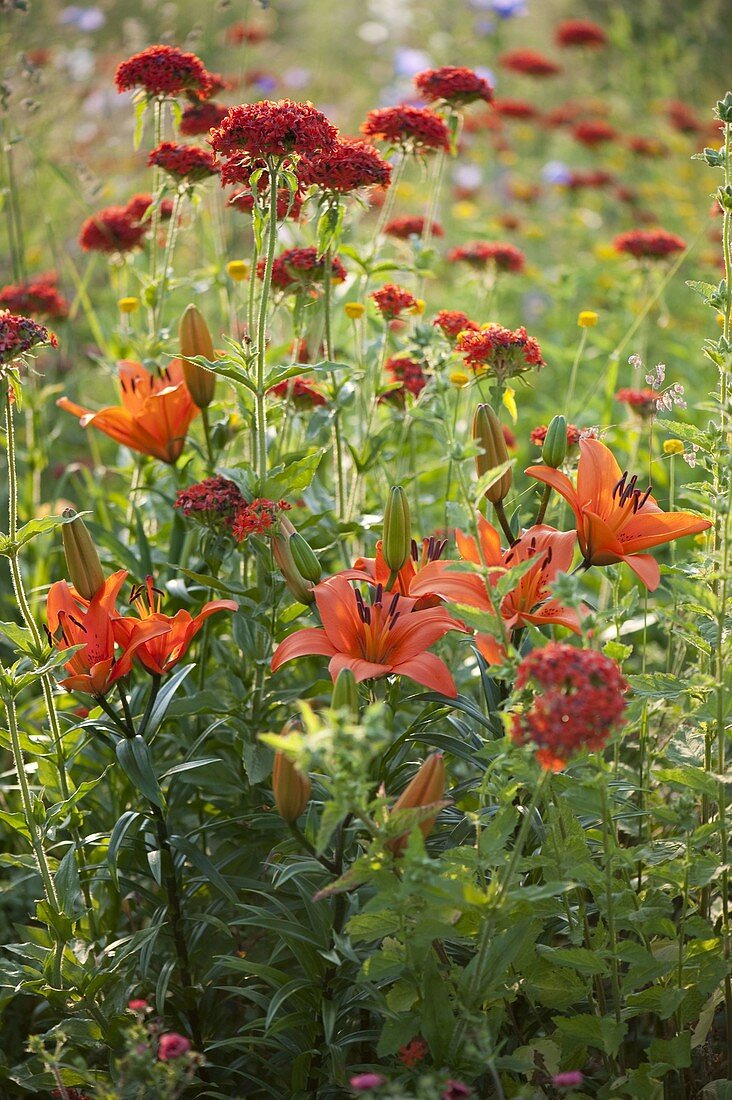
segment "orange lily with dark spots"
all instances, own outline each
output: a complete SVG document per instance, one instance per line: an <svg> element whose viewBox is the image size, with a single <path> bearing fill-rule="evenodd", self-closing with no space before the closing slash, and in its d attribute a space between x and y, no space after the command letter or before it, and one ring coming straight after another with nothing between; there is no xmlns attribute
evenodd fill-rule
<svg viewBox="0 0 732 1100"><path fill-rule="evenodd" d="M482 579L474 573L461 572L455 568L460 563L452 560L440 560L448 541L432 537L423 539L421 550L413 539L410 557L399 572L391 590L416 599L418 611L448 601L474 606L484 588ZM381 540L376 544L376 558L360 558L355 561L353 569L341 571L338 575L348 579L361 580L373 585L381 584L386 592L391 572L384 559Z"/></svg>
<svg viewBox="0 0 732 1100"><path fill-rule="evenodd" d="M654 591L660 582L660 569L655 559L643 551L687 535L699 533L709 528L712 522L687 512L664 512L651 494L650 486L645 492L637 488L637 475L628 476L628 471L622 471L610 450L597 439L584 438L579 441L580 453L576 489L564 472L545 466L532 466L525 471L528 475L551 486L568 502L575 516L578 540L587 565L603 566L624 562L635 572L647 589Z"/></svg>
<svg viewBox="0 0 732 1100"><path fill-rule="evenodd" d="M118 369L121 391L122 405L103 408L95 413L63 397L57 401L58 406L79 417L82 428L92 426L134 451L157 458L166 463L174 464L182 452L190 423L200 411L193 401L184 381L181 361L175 359L159 374L150 373L138 363L130 361L121 362Z"/></svg>
<svg viewBox="0 0 732 1100"><path fill-rule="evenodd" d="M321 655L330 657L329 670L334 682L342 668L349 668L358 682L390 675L404 675L424 686L452 697L458 695L453 678L444 662L426 650L453 628L465 632L465 627L450 616L443 607L416 609L416 600L395 592L385 593L382 584L376 584L372 603L366 603L345 577L337 575L313 587L313 591L323 628L307 628L291 634L278 645L270 666L274 672L288 661L306 655Z"/></svg>
<svg viewBox="0 0 732 1100"><path fill-rule="evenodd" d="M65 666L70 675L60 682L67 690L85 692L97 697L103 697L115 683L130 672L133 659L140 648L154 638L169 632L170 626L160 621L139 622L131 629L119 626L122 622L115 609L116 599L128 573L123 570L110 575L89 602L80 596L65 580L51 584L47 599L48 634L59 651L78 645L84 646L72 654ZM120 646L121 654L117 655L116 646Z"/></svg>

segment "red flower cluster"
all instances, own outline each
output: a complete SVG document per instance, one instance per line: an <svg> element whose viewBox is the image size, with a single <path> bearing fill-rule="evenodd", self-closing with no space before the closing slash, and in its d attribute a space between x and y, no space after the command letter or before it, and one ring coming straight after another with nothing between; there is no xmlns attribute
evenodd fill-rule
<svg viewBox="0 0 732 1100"><path fill-rule="evenodd" d="M493 89L490 83L470 69L465 67L444 66L437 69L425 70L415 75L413 81L418 93L429 102L443 101L453 106L464 106L481 99L490 104L493 97Z"/></svg>
<svg viewBox="0 0 732 1100"><path fill-rule="evenodd" d="M226 42L230 45L240 45L246 43L250 45L255 45L265 40L268 36L268 32L266 28L259 24L238 21L230 26L226 32Z"/></svg>
<svg viewBox="0 0 732 1100"><path fill-rule="evenodd" d="M578 446L577 445L582 434L590 434L589 430L584 430L572 424L567 424L566 434L568 447ZM539 425L532 430L530 434L530 439L533 444L539 447L542 447L546 438L548 427L545 425Z"/></svg>
<svg viewBox="0 0 732 1100"><path fill-rule="evenodd" d="M398 1052L399 1061L408 1068L412 1068L424 1060L430 1049L424 1039L417 1037L401 1047Z"/></svg>
<svg viewBox="0 0 732 1100"><path fill-rule="evenodd" d="M450 150L450 136L448 128L441 116L428 108L405 105L375 109L369 112L360 130L366 135L400 148L405 152L426 153L432 150Z"/></svg>
<svg viewBox="0 0 732 1100"><path fill-rule="evenodd" d="M153 203L153 196L150 194L140 193L133 196L126 205L125 209L132 219L139 222L149 221L148 213ZM168 220L172 215L174 205L172 200L168 199L163 199L159 207L159 215L161 220Z"/></svg>
<svg viewBox="0 0 732 1100"><path fill-rule="evenodd" d="M603 748L613 731L622 724L628 686L616 662L603 654L592 650L583 650L567 644L552 643L532 652L520 662L515 685L519 691L525 691L530 703L526 710L513 714L511 736L514 743L522 745L531 742L539 746L536 758L545 769L561 770L572 756L583 749L596 750Z"/></svg>
<svg viewBox="0 0 732 1100"><path fill-rule="evenodd" d="M398 217L388 222L384 229L384 234L401 240L407 240L413 236L420 237L425 233L426 219L422 215ZM444 237L444 228L438 223L432 222L430 232L433 237Z"/></svg>
<svg viewBox="0 0 732 1100"><path fill-rule="evenodd" d="M637 389L629 388L621 388L615 395L615 400L622 404L626 404L643 418L648 418L656 414L658 410L659 393L650 388Z"/></svg>
<svg viewBox="0 0 732 1100"><path fill-rule="evenodd" d="M83 250L107 253L125 253L141 246L148 228L147 224L141 224L137 217L127 207L117 206L110 206L99 211L85 220L80 231L79 243Z"/></svg>
<svg viewBox="0 0 732 1100"><path fill-rule="evenodd" d="M51 319L62 319L68 316L69 304L58 289L56 272L42 274L22 283L8 285L0 290L0 306L8 309L14 313Z"/></svg>
<svg viewBox="0 0 732 1100"><path fill-rule="evenodd" d="M613 176L609 171L599 170L576 170L571 172L566 182L561 185L574 192L584 188L595 189L599 189L610 185L615 181Z"/></svg>
<svg viewBox="0 0 732 1100"><path fill-rule="evenodd" d="M231 108L219 127L213 130L209 139L214 150L221 156L236 156L245 153L251 158L283 158L292 154L311 157L323 150L332 148L337 138L337 131L323 114L311 104L287 100L275 101L266 100L236 106Z"/></svg>
<svg viewBox="0 0 732 1100"><path fill-rule="evenodd" d="M383 318L388 321L397 318L404 311L416 311L418 306L417 300L408 290L395 284L386 284L377 290L370 293L369 297L374 301Z"/></svg>
<svg viewBox="0 0 732 1100"><path fill-rule="evenodd" d="M303 160L298 167L298 177L304 185L314 185L327 192L348 193L364 187L378 186L387 189L391 180L392 168L369 143L355 139L339 139L333 146Z"/></svg>
<svg viewBox="0 0 732 1100"><path fill-rule="evenodd" d="M327 401L323 393L303 377L294 377L283 381L269 388L268 394L284 399L290 399L296 408L311 408L326 405Z"/></svg>
<svg viewBox="0 0 732 1100"><path fill-rule="evenodd" d="M563 21L555 30L555 41L560 48L583 47L598 49L607 45L608 40L607 35L603 28L592 21L578 19Z"/></svg>
<svg viewBox="0 0 732 1100"><path fill-rule="evenodd" d="M667 148L663 142L656 138L639 135L628 137L627 142L628 147L634 154L651 158L664 156L667 152Z"/></svg>
<svg viewBox="0 0 732 1100"><path fill-rule="evenodd" d="M391 380L401 384L399 388L390 391L384 395L384 400L391 401L403 406L407 392L411 393L416 399L426 386L427 380L421 364L415 360L409 358L391 357L386 364L386 369L391 376Z"/></svg>
<svg viewBox="0 0 732 1100"><path fill-rule="evenodd" d="M477 331L465 331L459 336L456 349L464 358L466 364L474 369L483 368L490 369L502 380L525 372L536 366L537 370L545 365L539 344L533 337L528 336L526 329L522 326L515 330L510 330L496 324L490 324Z"/></svg>
<svg viewBox="0 0 732 1100"><path fill-rule="evenodd" d="M572 135L578 142L590 148L594 148L600 145L617 140L619 135L616 129L605 121L597 119L580 121L573 126Z"/></svg>
<svg viewBox="0 0 732 1100"><path fill-rule="evenodd" d="M216 530L225 529L231 530L238 512L242 507L246 507L246 502L238 487L233 481L218 475L179 491L176 496L174 507L180 509L186 518L192 518L206 526Z"/></svg>
<svg viewBox="0 0 732 1100"><path fill-rule="evenodd" d="M511 98L502 98L494 100L493 107L495 112L503 118L524 121L529 121L539 117L539 111L531 104L522 100Z"/></svg>
<svg viewBox="0 0 732 1100"><path fill-rule="evenodd" d="M527 49L516 49L503 54L497 59L502 67L523 75L538 77L548 77L556 75L562 72L562 68L557 64L538 51L526 48Z"/></svg>
<svg viewBox="0 0 732 1100"><path fill-rule="evenodd" d="M115 82L119 93L141 87L150 96L176 96L182 93L192 93L196 98L205 99L209 95L212 85L211 75L207 72L201 60L195 55L167 45L153 45L118 65L115 76Z"/></svg>
<svg viewBox="0 0 732 1100"><path fill-rule="evenodd" d="M518 273L523 272L525 265L525 254L511 243L474 241L451 249L447 255L447 261L452 262L465 262L476 268L482 268L492 265L499 271Z"/></svg>
<svg viewBox="0 0 732 1100"><path fill-rule="evenodd" d="M158 1046L158 1060L163 1061L169 1061L181 1057L191 1049L191 1043L187 1038L175 1032L161 1034Z"/></svg>
<svg viewBox="0 0 732 1100"><path fill-rule="evenodd" d="M291 509L291 505L283 500L277 502L263 498L258 498L241 507L234 521L232 532L235 539L240 543L251 534L264 535L272 528L280 512Z"/></svg>
<svg viewBox="0 0 732 1100"><path fill-rule="evenodd" d="M278 189L277 202L277 219L281 221L287 218L298 222L302 213L303 199L300 192L290 192L288 188ZM228 204L243 213L251 213L254 207L254 196L251 190L244 190L232 196Z"/></svg>
<svg viewBox="0 0 732 1100"><path fill-rule="evenodd" d="M222 104L209 100L209 101L192 104L185 109L182 114L179 127L180 134L186 136L195 136L208 133L211 129L219 126L228 113L229 108Z"/></svg>
<svg viewBox="0 0 732 1100"><path fill-rule="evenodd" d="M686 242L678 236L659 228L646 230L637 229L626 232L616 237L613 244L616 251L628 254L636 258L649 259L653 260L662 259L677 252L683 251L686 247Z"/></svg>
<svg viewBox="0 0 732 1100"><path fill-rule="evenodd" d="M325 256L319 256L316 247L289 248L274 261L272 275L272 285L280 290L292 292L323 283L325 270ZM332 281L340 283L344 281L347 273L340 259L334 255L331 260ZM257 267L257 277L263 278L266 264L265 260L259 260Z"/></svg>
<svg viewBox="0 0 732 1100"><path fill-rule="evenodd" d="M0 310L0 365L7 364L40 346L45 345L57 346L57 340L54 334L50 333L46 327L25 316L12 314L9 310Z"/></svg>
<svg viewBox="0 0 732 1100"><path fill-rule="evenodd" d="M704 127L693 110L683 102L674 100L668 103L666 109L667 116L672 127L681 133L692 134L697 134L703 132Z"/></svg>
<svg viewBox="0 0 732 1100"><path fill-rule="evenodd" d="M179 144L171 142L164 142L151 151L148 160L148 166L157 166L178 180L194 183L217 174L218 169L212 153L198 146Z"/></svg>
<svg viewBox="0 0 732 1100"><path fill-rule="evenodd" d="M440 329L445 337L454 340L465 330L479 331L479 325L468 317L463 311L451 310L441 310L435 315L432 324Z"/></svg>

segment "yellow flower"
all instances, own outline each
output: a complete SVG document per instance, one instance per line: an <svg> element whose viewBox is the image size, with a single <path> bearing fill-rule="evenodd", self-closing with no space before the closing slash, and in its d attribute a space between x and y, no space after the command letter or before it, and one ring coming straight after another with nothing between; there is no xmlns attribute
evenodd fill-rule
<svg viewBox="0 0 732 1100"><path fill-rule="evenodd" d="M502 402L504 406L508 411L512 419L514 424L517 422L517 407L515 399L515 391L510 387L506 387L503 395Z"/></svg>
<svg viewBox="0 0 732 1100"><path fill-rule="evenodd" d="M421 315L425 312L426 304L425 299L416 299L415 304L411 309L410 312L417 315Z"/></svg>
<svg viewBox="0 0 732 1100"><path fill-rule="evenodd" d="M398 185L395 193L397 198L402 199L409 199L413 197L415 193L414 185L407 182L403 182Z"/></svg>
<svg viewBox="0 0 732 1100"><path fill-rule="evenodd" d="M121 313L126 314L130 314L136 311L139 307L140 303L139 298L132 296L119 298L117 305Z"/></svg>
<svg viewBox="0 0 732 1100"><path fill-rule="evenodd" d="M669 455L678 455L684 453L684 443L678 439L670 439L663 442L663 453Z"/></svg>
<svg viewBox="0 0 732 1100"><path fill-rule="evenodd" d="M721 313L717 313L717 322L720 328L723 328L725 323L725 316Z"/></svg>
<svg viewBox="0 0 732 1100"><path fill-rule="evenodd" d="M589 310L584 310L579 313L577 323L579 327L585 328L594 327L598 321L598 315L596 312Z"/></svg>
<svg viewBox="0 0 732 1100"><path fill-rule="evenodd" d="M248 262L244 260L231 260L226 265L226 269L227 273L231 279L238 282L244 280L248 277L250 266Z"/></svg>
<svg viewBox="0 0 732 1100"><path fill-rule="evenodd" d="M601 260L607 260L618 259L618 253L612 244L600 242L594 248L594 253L597 258Z"/></svg>
<svg viewBox="0 0 732 1100"><path fill-rule="evenodd" d="M357 302L346 302L343 307L346 316L353 320L357 320L363 316L365 312L365 307L363 303Z"/></svg>
<svg viewBox="0 0 732 1100"><path fill-rule="evenodd" d="M478 211L477 205L469 201L465 200L454 204L452 211L454 217L459 220L469 220L477 215Z"/></svg>
<svg viewBox="0 0 732 1100"><path fill-rule="evenodd" d="M465 371L459 370L453 370L449 376L450 383L457 388L463 388L469 384L470 376Z"/></svg>

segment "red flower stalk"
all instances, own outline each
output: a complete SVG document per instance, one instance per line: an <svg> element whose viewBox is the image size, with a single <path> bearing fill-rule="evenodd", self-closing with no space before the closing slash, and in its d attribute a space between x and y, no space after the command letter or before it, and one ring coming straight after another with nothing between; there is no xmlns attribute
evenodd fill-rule
<svg viewBox="0 0 732 1100"><path fill-rule="evenodd" d="M267 394L283 399L290 399L295 407L302 409L327 405L327 400L322 392L305 378L301 377L295 377L283 381L269 388Z"/></svg>
<svg viewBox="0 0 732 1100"><path fill-rule="evenodd" d="M539 118L539 111L531 104L523 100L508 98L502 98L500 99L495 99L493 105L494 111L503 118L510 120L525 121L530 121Z"/></svg>
<svg viewBox="0 0 732 1100"><path fill-rule="evenodd" d="M650 388L637 389L629 388L621 388L615 395L615 401L627 405L643 419L649 418L656 414L658 410L659 393Z"/></svg>
<svg viewBox="0 0 732 1100"><path fill-rule="evenodd" d="M567 644L551 643L545 647L533 651L520 662L515 686L526 701L524 709L513 713L511 735L513 742L520 745L532 743L538 746L537 760L545 769L555 771L562 770L571 757L583 750L597 751L603 748L614 731L623 723L628 685L615 661L599 652L579 649Z"/></svg>
<svg viewBox="0 0 732 1100"><path fill-rule="evenodd" d="M408 290L395 284L386 284L377 290L370 293L369 297L373 300L379 312L386 321L394 320L404 311L416 312L419 307L418 301Z"/></svg>
<svg viewBox="0 0 732 1100"><path fill-rule="evenodd" d="M498 60L502 67L523 75L544 78L559 75L562 71L562 67L534 49L516 49L501 55Z"/></svg>
<svg viewBox="0 0 732 1100"><path fill-rule="evenodd" d="M263 498L257 498L240 508L235 518L232 531L233 536L240 543L251 534L262 535L268 534L276 522L281 512L291 509L291 505L283 500L277 502Z"/></svg>
<svg viewBox="0 0 732 1100"><path fill-rule="evenodd" d="M174 97L186 93L205 100L211 87L211 77L197 56L166 45L154 45L132 56L117 67L115 81L119 93L141 87L149 96Z"/></svg>
<svg viewBox="0 0 732 1100"><path fill-rule="evenodd" d="M154 624L163 628L147 640L137 645L135 655L146 669L154 675L164 676L180 661L208 617L219 611L225 610L235 612L239 607L233 600L217 600L206 603L195 618L186 610L180 610L172 617L161 612L162 595L154 586L153 577L147 576L145 584L133 589L131 601L137 613L138 618L121 618L115 624L116 635L124 642L125 637L131 641L139 636L140 626Z"/></svg>
<svg viewBox="0 0 732 1100"><path fill-rule="evenodd" d="M525 471L528 475L551 486L568 502L575 516L579 545L587 565L605 566L623 561L631 568L650 591L657 589L660 579L660 569L654 558L643 551L687 535L702 532L711 526L710 521L686 512L664 512L650 494L650 487L644 492L637 488L637 474L629 479L627 471L622 472L610 450L596 439L580 438L580 454L576 489L562 471L543 466L531 466Z"/></svg>
<svg viewBox="0 0 732 1100"><path fill-rule="evenodd" d="M572 136L580 143L590 148L595 148L601 145L617 140L619 135L616 129L605 121L599 119L581 121L575 124L572 129Z"/></svg>
<svg viewBox="0 0 732 1100"><path fill-rule="evenodd" d="M371 144L357 139L338 139L332 147L303 160L298 166L298 178L304 186L315 185L323 191L333 193L349 193L362 188L376 186L387 189L391 180L392 168Z"/></svg>
<svg viewBox="0 0 732 1100"><path fill-rule="evenodd" d="M0 365L10 363L37 348L44 345L57 346L57 338L44 326L25 316L12 314L9 310L0 310Z"/></svg>
<svg viewBox="0 0 732 1100"><path fill-rule="evenodd" d="M462 107L479 100L491 103L493 96L493 88L491 84L472 70L464 67L443 66L437 69L426 70L416 74L413 79L414 84L421 97L429 102L443 102L455 107Z"/></svg>
<svg viewBox="0 0 732 1100"><path fill-rule="evenodd" d="M330 657L329 671L334 682L342 668L350 668L357 682L392 675L404 675L422 685L452 697L457 694L453 678L444 662L426 650L450 630L466 630L442 608L415 609L415 600L396 594L385 594L380 585L375 588L372 604L367 604L344 577L336 576L315 586L312 592L324 627L302 629L288 636L276 649L271 665L273 672L292 659L307 655L321 655Z"/></svg>
<svg viewBox="0 0 732 1100"><path fill-rule="evenodd" d="M526 329L522 326L513 331L495 324L490 324L477 331L465 331L459 335L456 347L457 352L463 356L466 364L474 369L490 369L501 380L523 373L535 367L540 370L545 364L538 342L527 334Z"/></svg>
<svg viewBox="0 0 732 1100"><path fill-rule="evenodd" d="M197 136L203 134L208 134L211 129L219 126L228 113L229 108L227 106L211 100L190 105L183 111L179 126L180 134L186 136Z"/></svg>
<svg viewBox="0 0 732 1100"><path fill-rule="evenodd" d="M197 146L163 142L149 153L148 166L157 166L180 182L185 181L192 184L217 174L218 170L213 154L206 150Z"/></svg>
<svg viewBox="0 0 732 1100"><path fill-rule="evenodd" d="M323 283L326 265L325 256L319 256L316 247L292 248L282 253L274 262L272 272L272 286L286 292L293 292L314 287ZM333 256L331 260L331 277L333 282L339 283L345 280L347 273L339 257ZM257 266L257 277L263 278L266 261L260 260Z"/></svg>
<svg viewBox="0 0 732 1100"><path fill-rule="evenodd" d="M90 601L85 600L64 580L51 585L47 599L47 615L49 635L58 651L81 645L64 666L70 675L60 683L69 691L80 691L99 697L104 696L117 681L130 672L133 658L144 644L156 637L169 632L169 626L161 622L141 622L124 625L115 608L116 599L128 573L122 570L109 577ZM116 645L120 646L122 653L116 657Z"/></svg>
<svg viewBox="0 0 732 1100"><path fill-rule="evenodd" d="M46 319L63 319L68 316L69 304L57 287L58 278L55 272L48 272L34 277L18 284L10 284L0 290L0 307L4 307L16 314L28 315Z"/></svg>
<svg viewBox="0 0 732 1100"><path fill-rule="evenodd" d="M148 372L138 363L124 361L118 366L123 405L104 408L96 412L86 409L63 397L56 402L58 406L79 417L83 429L91 425L132 450L174 465L182 452L188 427L200 410L195 405L185 384L180 360L172 360L162 373L157 375Z"/></svg>
<svg viewBox="0 0 732 1100"><path fill-rule="evenodd" d="M399 148L405 153L415 153L422 154L441 149L449 153L450 147L450 133L444 120L432 110L407 105L381 108L370 111L360 130L368 136L386 142L390 145Z"/></svg>
<svg viewBox="0 0 732 1100"><path fill-rule="evenodd" d="M426 229L427 219L422 216L404 216L393 219L386 224L383 234L402 240L407 240L411 237L422 237ZM444 228L438 223L432 222L430 228L430 235L437 238L444 237Z"/></svg>
<svg viewBox="0 0 732 1100"><path fill-rule="evenodd" d="M337 131L323 114L311 104L283 100L279 101L261 101L232 107L218 128L211 133L209 140L215 152L224 157L246 154L252 159L265 158L281 159L290 155L312 156L335 145Z"/></svg>
<svg viewBox="0 0 732 1100"><path fill-rule="evenodd" d="M217 475L177 492L174 508L179 508L185 517L193 519L214 530L232 530L236 516L241 508L245 506L246 502L238 487L234 482Z"/></svg>
<svg viewBox="0 0 732 1100"><path fill-rule="evenodd" d="M435 315L432 324L440 329L445 337L453 341L457 340L462 331L479 331L479 325L468 317L463 311L451 310L441 310Z"/></svg>
<svg viewBox="0 0 732 1100"><path fill-rule="evenodd" d="M411 393L416 399L426 386L427 380L422 364L411 358L394 356L388 359L384 367L391 377L392 381L401 383L399 388L394 388L383 395L383 400L394 402L402 406L405 404L406 393Z"/></svg>
<svg viewBox="0 0 732 1100"><path fill-rule="evenodd" d="M628 231L616 237L613 243L614 248L619 252L628 254L639 259L661 260L686 248L686 242L678 236L662 229L658 228L645 230L639 229Z"/></svg>
<svg viewBox="0 0 732 1100"><path fill-rule="evenodd" d="M464 262L476 268L485 268L492 265L497 271L504 272L521 273L525 267L525 254L511 243L474 241L451 249L447 255L448 262Z"/></svg>
<svg viewBox="0 0 732 1100"><path fill-rule="evenodd" d="M564 21L555 30L555 41L560 48L582 47L592 49L600 49L607 45L608 41L607 35L603 28L593 21L577 19Z"/></svg>
<svg viewBox="0 0 732 1100"><path fill-rule="evenodd" d="M142 245L148 226L140 223L138 218L126 207L118 206L110 206L99 211L85 220L80 231L79 242L84 251L97 251L110 254L130 252Z"/></svg>

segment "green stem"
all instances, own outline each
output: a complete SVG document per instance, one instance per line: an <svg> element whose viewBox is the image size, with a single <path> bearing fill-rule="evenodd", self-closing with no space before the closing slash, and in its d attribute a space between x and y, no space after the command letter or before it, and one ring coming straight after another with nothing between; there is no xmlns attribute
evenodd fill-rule
<svg viewBox="0 0 732 1100"><path fill-rule="evenodd" d="M571 419L572 406L578 369L586 345L588 329L584 326L581 331L580 338L572 365L565 406L567 413L567 420Z"/></svg>
<svg viewBox="0 0 732 1100"><path fill-rule="evenodd" d="M266 255L259 306L257 326L257 342L255 412L255 466L260 484L260 492L264 490L267 473L267 446L266 433L267 429L265 380L266 358L266 332L267 310L278 233L277 212L277 196L279 161L268 158L267 165L269 176L268 199L268 234Z"/></svg>
<svg viewBox="0 0 732 1100"><path fill-rule="evenodd" d="M161 275L161 283L154 311L154 336L159 334L164 306L168 295L170 277L170 271L175 245L177 239L180 217L180 212L185 192L183 188L179 187L174 200L173 210L169 224L163 258L163 263Z"/></svg>

